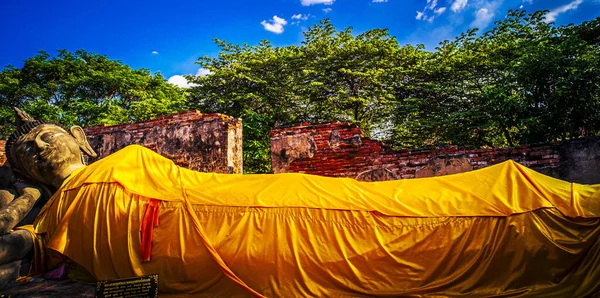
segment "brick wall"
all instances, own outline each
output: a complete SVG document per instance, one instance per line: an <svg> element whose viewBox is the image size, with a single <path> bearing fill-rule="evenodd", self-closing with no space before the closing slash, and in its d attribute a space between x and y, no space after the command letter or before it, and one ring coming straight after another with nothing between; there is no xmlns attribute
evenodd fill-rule
<svg viewBox="0 0 600 298"><path fill-rule="evenodd" d="M484 167L510 159L553 177L580 183L600 183L600 138L588 138L560 143L528 145L512 148L465 150L454 146L434 149L394 150L382 143L364 137L361 129L355 125L335 122L322 124L303 124L273 129L271 133L272 162L274 172L299 172L329 176L348 177L369 181L435 176L462 172ZM202 114L196 111L190 111L185 113L163 116L155 120L112 126L98 126L84 128L92 146L101 157L105 156L132 143L141 144L173 160L179 165L201 171L227 173L242 173L242 140L241 121L221 114ZM4 140L0 140L0 165L5 162Z"/></svg>
<svg viewBox="0 0 600 298"><path fill-rule="evenodd" d="M363 132L358 126L345 123L334 122L321 124L311 124L307 123L273 129L271 133L272 165L275 173L288 172L297 172L337 177L350 177L365 181L375 181L436 176L463 172L481 168L511 159L545 174L565 180L582 183L600 183L600 138L589 138L561 143L540 144L506 148L467 150L452 146L440 148L407 150L409 149L395 150L380 142L363 137Z"/></svg>
<svg viewBox="0 0 600 298"><path fill-rule="evenodd" d="M149 148L168 158L172 159L178 165L199 171L225 173L242 173L243 169L242 146L242 123L240 119L236 119L222 114L203 114L196 111L189 111L182 113L162 116L154 120L111 126L94 126L84 128L91 146L101 158L131 144L139 144ZM0 140L0 166L6 161L5 152L5 140Z"/></svg>
<svg viewBox="0 0 600 298"><path fill-rule="evenodd" d="M0 140L0 166L2 166L6 161L5 146L6 140Z"/></svg>
<svg viewBox="0 0 600 298"><path fill-rule="evenodd" d="M176 164L194 170L206 172L231 173L242 173L242 124L240 119L236 119L222 114L203 114L196 111L189 111L184 113L162 116L153 120L121 125L107 126L96 126L84 128L91 146L101 158L131 144L138 144L151 149L164 156L173 160Z"/></svg>

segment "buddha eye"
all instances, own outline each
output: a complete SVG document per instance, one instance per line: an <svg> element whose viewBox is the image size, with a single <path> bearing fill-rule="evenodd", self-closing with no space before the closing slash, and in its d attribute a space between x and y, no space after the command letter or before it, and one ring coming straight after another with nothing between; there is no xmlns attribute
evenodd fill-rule
<svg viewBox="0 0 600 298"><path fill-rule="evenodd" d="M57 136L61 134L62 133L56 133L56 134L52 132L44 132L40 137L40 139L46 142L48 142Z"/></svg>
<svg viewBox="0 0 600 298"><path fill-rule="evenodd" d="M22 154L33 155L37 154L34 143L30 141L26 142L24 142L17 147L16 150L17 154Z"/></svg>

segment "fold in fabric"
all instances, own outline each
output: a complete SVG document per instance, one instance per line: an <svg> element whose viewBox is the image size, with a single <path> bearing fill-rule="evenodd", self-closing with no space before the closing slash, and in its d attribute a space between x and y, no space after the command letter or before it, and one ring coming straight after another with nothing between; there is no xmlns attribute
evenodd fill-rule
<svg viewBox="0 0 600 298"><path fill-rule="evenodd" d="M47 246L81 265L99 280L159 274L161 295L224 296L453 296L459 295L478 296L586 297L600 292L600 185L579 185L547 177L511 161L477 171L441 177L368 183L344 178L331 178L299 174L259 175L232 175L195 172L178 167L169 160L143 147L130 146L72 174L39 214L34 231L43 237Z"/></svg>
<svg viewBox="0 0 600 298"><path fill-rule="evenodd" d="M159 219L160 201L152 199L145 205L140 229L141 239L141 244L140 251L142 260L145 262L150 260L151 256L153 228L159 225Z"/></svg>
<svg viewBox="0 0 600 298"><path fill-rule="evenodd" d="M33 250L31 266L28 275L32 277L36 277L41 276L45 273L46 261L46 255L43 237L35 232L33 225L25 225L14 228L17 230L25 230L29 232L32 236L33 240Z"/></svg>

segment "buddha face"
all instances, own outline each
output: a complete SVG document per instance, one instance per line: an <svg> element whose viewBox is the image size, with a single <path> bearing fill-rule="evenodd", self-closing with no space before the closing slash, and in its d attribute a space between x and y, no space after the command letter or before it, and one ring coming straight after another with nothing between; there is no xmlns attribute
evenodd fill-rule
<svg viewBox="0 0 600 298"><path fill-rule="evenodd" d="M80 130L83 135L83 139L79 141L78 133L71 134L59 126L51 124L43 124L36 127L26 134L20 137L14 144L12 148L12 153L15 160L19 163L16 167L24 174L37 181L51 185L56 185L57 178L61 181L73 171L73 169L83 166L80 144L83 142L87 144L85 137L80 127L74 127L70 130L76 129Z"/></svg>

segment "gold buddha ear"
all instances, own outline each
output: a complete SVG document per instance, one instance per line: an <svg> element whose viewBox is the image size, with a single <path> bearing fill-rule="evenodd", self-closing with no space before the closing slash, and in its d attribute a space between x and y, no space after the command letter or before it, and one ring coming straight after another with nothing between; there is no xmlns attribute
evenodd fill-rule
<svg viewBox="0 0 600 298"><path fill-rule="evenodd" d="M97 156L96 152L93 150L88 142L85 134L83 130L80 126L72 126L70 129L71 134L74 136L80 148L84 153L93 158L96 158Z"/></svg>

